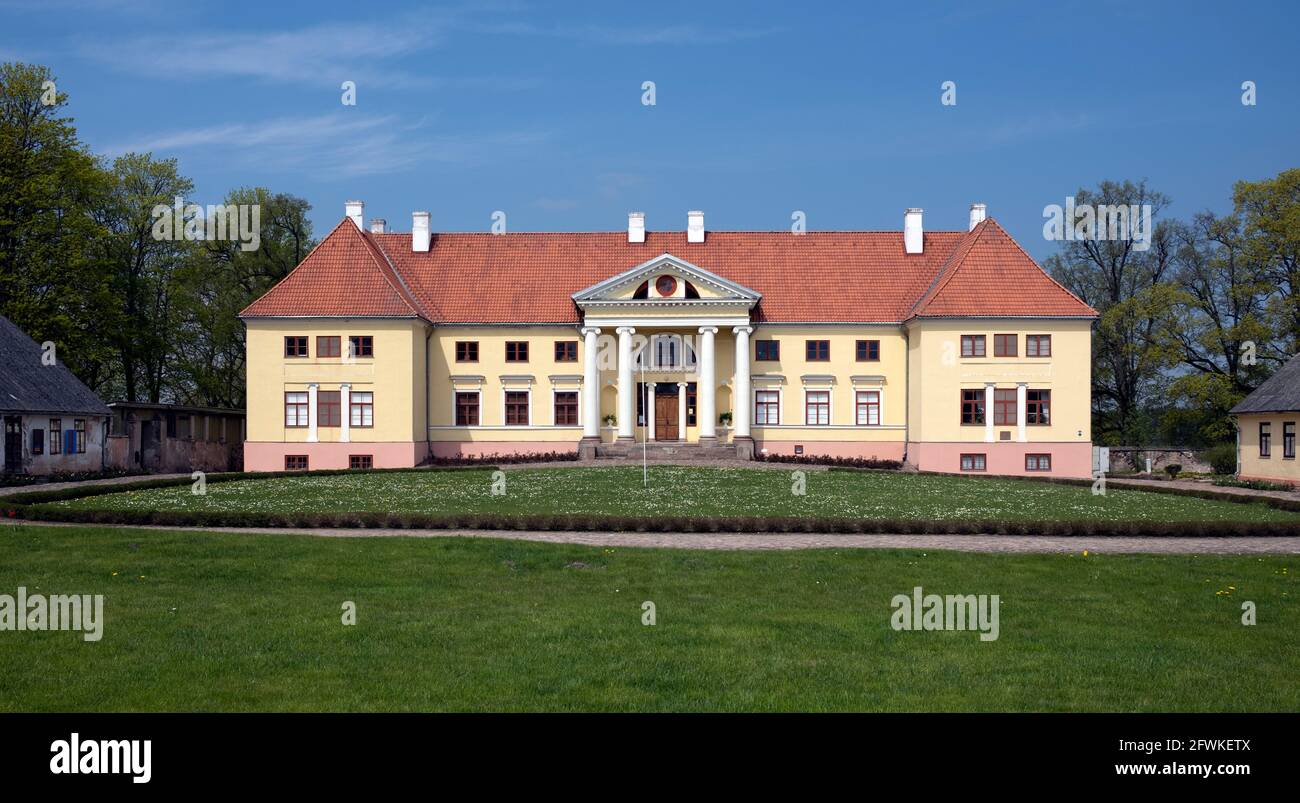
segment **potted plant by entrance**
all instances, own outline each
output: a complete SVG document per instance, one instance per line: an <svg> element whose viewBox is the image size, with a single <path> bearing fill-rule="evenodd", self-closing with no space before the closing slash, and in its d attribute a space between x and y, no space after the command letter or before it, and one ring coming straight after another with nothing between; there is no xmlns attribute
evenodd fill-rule
<svg viewBox="0 0 1300 803"><path fill-rule="evenodd" d="M609 427L616 426L617 422L617 416L613 414L606 414L602 419L604 425Z"/></svg>
<svg viewBox="0 0 1300 803"><path fill-rule="evenodd" d="M730 427L733 417L731 411L724 411L719 416L719 424L725 427Z"/></svg>

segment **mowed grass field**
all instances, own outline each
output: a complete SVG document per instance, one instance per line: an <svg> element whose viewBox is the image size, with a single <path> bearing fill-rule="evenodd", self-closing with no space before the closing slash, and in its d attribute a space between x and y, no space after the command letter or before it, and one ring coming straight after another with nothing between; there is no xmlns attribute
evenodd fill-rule
<svg viewBox="0 0 1300 803"><path fill-rule="evenodd" d="M0 527L0 592L106 594L103 639L89 644L76 632L0 632L0 711L1295 711L1300 709L1300 591L1293 557L1026 555L844 549L784 552L716 552L606 548L465 538L333 538L19 525ZM897 632L890 627L891 599L919 585L928 593L1000 595L1000 638L984 643L975 632ZM1257 605L1258 625L1243 626L1241 605L1246 599ZM356 602L357 625L341 624L343 602ZM656 625L641 624L645 600L656 605Z"/></svg>
<svg viewBox="0 0 1300 803"><path fill-rule="evenodd" d="M805 494L796 494L795 471L661 466L649 467L649 487L643 487L641 467L518 469L506 472L501 494L493 494L494 470L422 471L300 476L209 483L205 495L193 495L190 485L124 492L49 503L53 507L105 510L165 510L284 513L317 512L508 513L727 516L808 516L885 519L1044 521L1074 520L1155 522L1206 521L1278 522L1300 520L1300 514L1273 509L1262 503L1236 503L1110 487L1104 496L1093 494L1091 487L1009 479L844 471L803 471Z"/></svg>

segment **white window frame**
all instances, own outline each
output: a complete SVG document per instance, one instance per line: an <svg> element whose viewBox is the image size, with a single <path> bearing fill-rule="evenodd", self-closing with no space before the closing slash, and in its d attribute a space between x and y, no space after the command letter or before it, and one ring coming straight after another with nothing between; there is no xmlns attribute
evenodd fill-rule
<svg viewBox="0 0 1300 803"><path fill-rule="evenodd" d="M828 387L805 387L803 390L803 426L810 427L828 427L832 426L834 419L834 396L832 388ZM808 422L807 418L808 414L808 393L827 393L827 421L825 424Z"/></svg>
<svg viewBox="0 0 1300 803"><path fill-rule="evenodd" d="M450 426L463 429L470 429L483 426L483 415L484 407L481 387L472 389L458 388L453 385L451 393L451 409ZM474 393L478 398L478 405L480 421L478 425L461 425L456 423L457 404L456 397L463 393ZM504 395L502 398L503 412L504 412Z"/></svg>
<svg viewBox="0 0 1300 803"><path fill-rule="evenodd" d="M884 397L883 388L875 387L854 387L853 411L854 425L866 428L877 428L883 425L884 417ZM858 393L875 393L877 396L876 406L878 419L875 424L858 422L858 413L859 403L857 397Z"/></svg>
<svg viewBox="0 0 1300 803"><path fill-rule="evenodd" d="M774 389L770 388L754 388L752 391L753 396L751 408L752 412L751 427L772 427L781 426L782 416L783 412L782 405L782 392L780 386ZM757 394L761 392L766 393L774 393L777 395L776 406L777 421L775 423L769 422L759 422L757 411Z"/></svg>
<svg viewBox="0 0 1300 803"><path fill-rule="evenodd" d="M583 392L581 387L552 387L551 426L561 428L582 428L584 411L583 408ZM577 393L577 407L578 423L572 425L566 424L562 425L557 423L555 414L556 406L556 394L561 393ZM531 419L531 408L530 410L530 421ZM531 395L530 397L530 407L531 405Z"/></svg>
<svg viewBox="0 0 1300 803"><path fill-rule="evenodd" d="M348 409L345 414L348 416L349 428L354 427L368 429L373 429L376 425L377 413L375 407L374 390L359 391L350 389L347 395L348 399L347 405ZM370 395L370 401L369 402L372 419L370 424L358 423L353 422L351 417L352 405L356 400L358 395Z"/></svg>
<svg viewBox="0 0 1300 803"><path fill-rule="evenodd" d="M523 388L503 386L500 399L500 420L503 427L515 429L531 428L534 417L532 407L533 396L531 387ZM527 415L528 421L524 424L511 424L507 423L506 409L506 393L526 393L528 398L527 405Z"/></svg>

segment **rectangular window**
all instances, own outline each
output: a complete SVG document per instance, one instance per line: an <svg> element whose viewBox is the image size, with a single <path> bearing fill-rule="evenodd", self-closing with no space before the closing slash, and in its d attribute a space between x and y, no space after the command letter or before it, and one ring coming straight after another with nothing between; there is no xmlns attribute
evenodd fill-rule
<svg viewBox="0 0 1300 803"><path fill-rule="evenodd" d="M983 357L986 355L985 346L985 335L963 335L961 338L961 357Z"/></svg>
<svg viewBox="0 0 1300 803"><path fill-rule="evenodd" d="M510 425L529 425L529 391L510 391L505 393L505 424Z"/></svg>
<svg viewBox="0 0 1300 803"><path fill-rule="evenodd" d="M307 392L285 392L285 426L293 428L308 426L308 402L309 396Z"/></svg>
<svg viewBox="0 0 1300 803"><path fill-rule="evenodd" d="M1295 459L1295 422L1285 422L1283 425L1283 439L1284 459Z"/></svg>
<svg viewBox="0 0 1300 803"><path fill-rule="evenodd" d="M1013 389L996 389L994 397L994 418L993 422L995 426L1013 426L1018 424L1017 405L1017 391Z"/></svg>
<svg viewBox="0 0 1300 803"><path fill-rule="evenodd" d="M374 357L373 336L349 336L349 348L350 356L354 358L367 358Z"/></svg>
<svg viewBox="0 0 1300 803"><path fill-rule="evenodd" d="M32 429L31 434L31 455L44 455L45 431L42 429Z"/></svg>
<svg viewBox="0 0 1300 803"><path fill-rule="evenodd" d="M858 340L856 343L856 360L860 362L863 361L879 361L879 340Z"/></svg>
<svg viewBox="0 0 1300 803"><path fill-rule="evenodd" d="M1026 335L1026 357L1051 357L1051 335Z"/></svg>
<svg viewBox="0 0 1300 803"><path fill-rule="evenodd" d="M455 397L455 422L457 426L477 426L479 422L479 394L475 392L456 392Z"/></svg>
<svg viewBox="0 0 1300 803"><path fill-rule="evenodd" d="M339 336L317 336L316 340L317 358L340 357L341 339Z"/></svg>
<svg viewBox="0 0 1300 803"><path fill-rule="evenodd" d="M349 455L349 468L353 470L368 470L373 468L373 455Z"/></svg>
<svg viewBox="0 0 1300 803"><path fill-rule="evenodd" d="M318 391L317 402L317 419L318 427L341 427L341 408L340 391Z"/></svg>
<svg viewBox="0 0 1300 803"><path fill-rule="evenodd" d="M755 392L755 411L754 424L759 425L779 425L779 391L760 390Z"/></svg>
<svg viewBox="0 0 1300 803"><path fill-rule="evenodd" d="M304 358L308 356L308 336L287 336L284 338L285 348L285 356L288 358Z"/></svg>
<svg viewBox="0 0 1300 803"><path fill-rule="evenodd" d="M525 362L529 361L528 350L529 345L527 341L521 341L517 342L511 341L505 344L507 362Z"/></svg>
<svg viewBox="0 0 1300 803"><path fill-rule="evenodd" d="M1027 398L1026 405L1026 424L1031 425L1046 425L1050 424L1051 391L1044 389L1037 390L1029 389L1026 394Z"/></svg>
<svg viewBox="0 0 1300 803"><path fill-rule="evenodd" d="M374 426L374 409L373 392L368 391L364 392L352 391L350 395L349 413L350 417L350 427L370 428Z"/></svg>
<svg viewBox="0 0 1300 803"><path fill-rule="evenodd" d="M1267 458L1271 456L1271 425L1267 422L1261 422L1259 425L1259 456L1262 458Z"/></svg>
<svg viewBox="0 0 1300 803"><path fill-rule="evenodd" d="M687 426L696 426L697 394L697 384L693 382L687 384Z"/></svg>
<svg viewBox="0 0 1300 803"><path fill-rule="evenodd" d="M779 361L780 357L779 345L779 341L773 340L755 340L755 361Z"/></svg>
<svg viewBox="0 0 1300 803"><path fill-rule="evenodd" d="M1025 460L1025 470L1033 472L1045 472L1051 470L1051 454L1027 454Z"/></svg>
<svg viewBox="0 0 1300 803"><path fill-rule="evenodd" d="M1014 334L994 334L995 356L1000 357L1017 357L1017 342L1018 336Z"/></svg>
<svg viewBox="0 0 1300 803"><path fill-rule="evenodd" d="M554 345L556 362L577 362L578 358L578 342L576 341L556 341Z"/></svg>
<svg viewBox="0 0 1300 803"><path fill-rule="evenodd" d="M578 424L578 393L574 391L566 391L554 393L554 423L558 426L572 426Z"/></svg>
<svg viewBox="0 0 1300 803"><path fill-rule="evenodd" d="M479 357L479 345L477 341L457 341L455 344L455 358L456 362L477 362Z"/></svg>
<svg viewBox="0 0 1300 803"><path fill-rule="evenodd" d="M966 425L985 425L985 390L961 390L961 424Z"/></svg>
<svg viewBox="0 0 1300 803"><path fill-rule="evenodd" d="M61 419L55 418L49 420L49 453L52 455L60 453L62 444L62 432Z"/></svg>
<svg viewBox="0 0 1300 803"><path fill-rule="evenodd" d="M86 419L74 419L74 443L76 453L84 453L86 450Z"/></svg>
<svg viewBox="0 0 1300 803"><path fill-rule="evenodd" d="M961 471L986 471L986 455L981 453L976 454L960 454L960 467Z"/></svg>
<svg viewBox="0 0 1300 803"><path fill-rule="evenodd" d="M876 426L880 424L880 391L857 391L856 396L856 424L862 426Z"/></svg>
<svg viewBox="0 0 1300 803"><path fill-rule="evenodd" d="M299 471L308 470L308 455L285 455L285 471Z"/></svg>
<svg viewBox="0 0 1300 803"><path fill-rule="evenodd" d="M829 425L830 391L807 391L805 395L806 413L805 424L810 425Z"/></svg>
<svg viewBox="0 0 1300 803"><path fill-rule="evenodd" d="M829 361L829 340L808 340L806 343L806 361Z"/></svg>

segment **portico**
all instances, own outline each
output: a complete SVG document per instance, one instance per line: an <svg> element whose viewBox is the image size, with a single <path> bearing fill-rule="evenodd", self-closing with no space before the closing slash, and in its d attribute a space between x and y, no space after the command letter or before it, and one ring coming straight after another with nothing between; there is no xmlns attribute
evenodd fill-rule
<svg viewBox="0 0 1300 803"><path fill-rule="evenodd" d="M667 440L713 447L729 440L748 458L753 452L749 410L751 310L761 295L667 253L572 296L583 314L584 360L584 431L579 453L592 454L602 440L600 408L602 391L612 383L616 397L613 433L614 443ZM730 412L731 426L720 432L720 412ZM720 411L719 396L725 394L726 408Z"/></svg>

